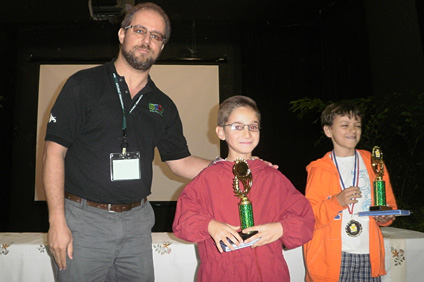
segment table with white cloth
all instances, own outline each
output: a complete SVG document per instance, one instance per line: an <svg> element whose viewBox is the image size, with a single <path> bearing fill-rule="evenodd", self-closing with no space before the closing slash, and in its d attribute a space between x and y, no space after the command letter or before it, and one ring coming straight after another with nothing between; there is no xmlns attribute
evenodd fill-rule
<svg viewBox="0 0 424 282"><path fill-rule="evenodd" d="M412 282L424 282L424 233L415 231L390 227L383 227L382 231L385 243L385 265L387 274L382 277L382 282L401 282L405 281Z"/></svg>
<svg viewBox="0 0 424 282"><path fill-rule="evenodd" d="M47 233L0 233L0 281L15 282L55 282L52 264L52 259L47 250ZM160 282L178 281L185 282L195 281L197 269L199 262L196 244L186 242L177 238L171 233L152 233L152 246L155 276L155 281ZM303 281L304 273L303 261L301 247L284 252L286 260L288 264L293 281Z"/></svg>
<svg viewBox="0 0 424 282"><path fill-rule="evenodd" d="M51 258L47 249L47 233L0 233L0 281L15 282L55 282ZM386 267L388 274L382 277L383 281L403 282L408 281L415 282L420 281L424 282L423 268L424 254L424 233L396 228L387 227L382 228L385 242L386 254ZM171 282L188 282L195 281L197 268L199 263L196 244L186 242L177 238L171 233L152 233L152 247L156 282ZM304 281L305 272L301 247L283 252L288 265L292 282L299 282Z"/></svg>

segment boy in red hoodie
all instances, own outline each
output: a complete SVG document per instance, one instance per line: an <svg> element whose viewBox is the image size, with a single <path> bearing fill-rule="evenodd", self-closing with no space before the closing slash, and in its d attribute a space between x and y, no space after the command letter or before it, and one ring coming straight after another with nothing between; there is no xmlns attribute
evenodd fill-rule
<svg viewBox="0 0 424 282"><path fill-rule="evenodd" d="M198 281L214 281L265 282L290 281L289 272L283 253L283 245L288 249L300 246L311 239L314 223L313 212L308 201L282 173L258 159L252 160L252 152L259 142L260 132L260 114L254 101L246 96L234 96L221 103L218 115L218 124L216 131L219 138L226 141L228 146L228 155L226 159L208 167L186 186L179 197L173 227L175 235L187 241L197 242L201 262L197 276ZM244 232L257 231L258 233L245 240L245 244L259 238L253 246L236 250L226 241L229 239L238 245L243 241L239 233L240 223L238 205L240 201L233 191L233 168L235 160L245 159L251 172L252 185L247 197L252 203L254 221L255 225L244 229ZM221 240L233 251L224 252L220 244Z"/></svg>

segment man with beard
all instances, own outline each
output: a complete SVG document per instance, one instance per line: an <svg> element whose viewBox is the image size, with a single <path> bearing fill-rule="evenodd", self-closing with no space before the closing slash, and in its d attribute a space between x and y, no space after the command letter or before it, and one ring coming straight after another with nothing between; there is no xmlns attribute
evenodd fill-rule
<svg viewBox="0 0 424 282"><path fill-rule="evenodd" d="M68 79L52 109L47 129L43 173L45 190L48 204L50 228L48 234L49 249L54 258L59 281L154 281L151 232L154 222L154 211L146 198L151 192L152 164L154 156L154 148L158 147L161 157L175 174L190 179L196 176L210 161L190 155L182 130L182 126L177 109L172 100L158 89L149 76L149 72L170 36L170 23L168 17L160 7L151 3L135 5L127 14L121 25L118 35L121 46L117 59L101 66L77 72Z"/></svg>

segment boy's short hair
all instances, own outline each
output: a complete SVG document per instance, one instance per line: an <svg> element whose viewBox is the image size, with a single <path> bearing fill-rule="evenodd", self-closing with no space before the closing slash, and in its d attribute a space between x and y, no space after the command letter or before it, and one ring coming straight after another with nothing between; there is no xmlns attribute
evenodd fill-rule
<svg viewBox="0 0 424 282"><path fill-rule="evenodd" d="M360 118L362 121L363 117L363 113L362 110L359 106L354 103L345 101L339 101L341 102L336 102L329 105L324 109L321 115L321 125L322 127L327 126L331 127L333 124L334 118L337 116L347 116L350 118L354 117L356 119Z"/></svg>
<svg viewBox="0 0 424 282"><path fill-rule="evenodd" d="M254 100L250 98L245 96L237 95L238 96L233 96L225 100L225 101L220 104L218 112L218 126L224 126L228 120L229 116L231 115L232 111L240 107L246 107L250 108L255 111L256 114L258 118L259 124L261 117L260 112L255 101Z"/></svg>

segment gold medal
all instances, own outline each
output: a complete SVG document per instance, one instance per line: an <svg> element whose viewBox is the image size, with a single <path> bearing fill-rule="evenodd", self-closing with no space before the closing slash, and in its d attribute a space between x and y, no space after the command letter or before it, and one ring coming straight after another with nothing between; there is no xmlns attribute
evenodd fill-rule
<svg viewBox="0 0 424 282"><path fill-rule="evenodd" d="M346 226L345 230L348 235L352 237L356 237L360 235L362 231L362 226L359 222L352 219L353 220L350 220Z"/></svg>
<svg viewBox="0 0 424 282"><path fill-rule="evenodd" d="M351 237L355 237L359 236L362 232L362 227L361 223L355 220L351 219L347 224L345 228L345 232ZM358 154L355 149L355 157L353 171L353 187L358 187L359 181L359 165ZM341 175L340 172L339 167L337 163L336 156L334 150L333 151L331 157L337 169L339 176L341 185L343 190L345 189L345 185ZM350 215L353 216L353 212L355 203L349 204L347 208Z"/></svg>

